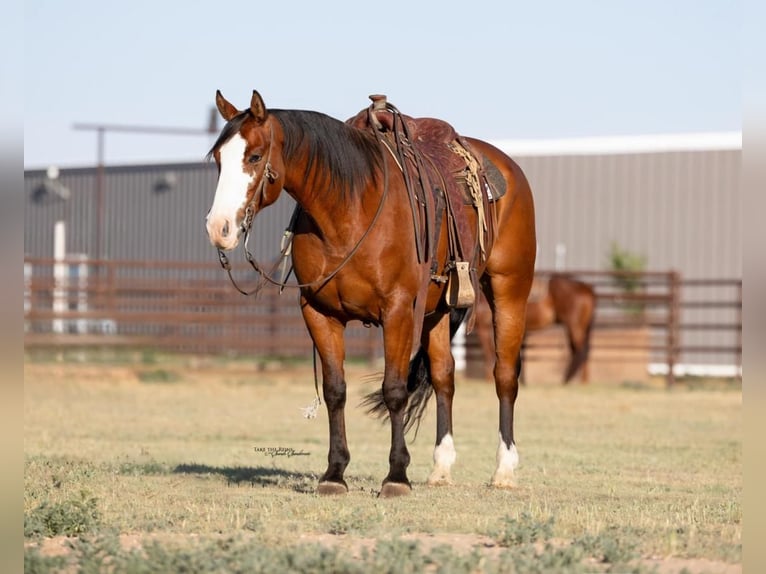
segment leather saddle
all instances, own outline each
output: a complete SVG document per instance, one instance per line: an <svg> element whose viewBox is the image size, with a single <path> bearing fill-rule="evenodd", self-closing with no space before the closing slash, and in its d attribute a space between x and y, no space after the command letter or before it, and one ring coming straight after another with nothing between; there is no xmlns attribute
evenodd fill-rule
<svg viewBox="0 0 766 574"><path fill-rule="evenodd" d="M445 121L433 118L414 118L402 114L381 95L371 95L373 104L345 122L352 127L373 133L392 155L403 175L412 212L418 261L431 263L430 281L447 284L445 301L449 307L469 308L467 334L473 329L478 281L477 267L488 256L496 231L494 201L506 193L506 182L498 168L484 155L475 153L468 142ZM440 272L437 251L442 225L446 220L449 241L447 259ZM288 254L296 221L301 208L296 206L283 239L282 252ZM471 226L465 207L470 204L476 212L476 226ZM228 260L220 261L228 270ZM282 279L283 284L291 270ZM471 252L465 246L472 246Z"/></svg>
<svg viewBox="0 0 766 574"><path fill-rule="evenodd" d="M501 197L505 190L497 188L496 179L491 172L488 178L486 166L498 171L486 158L475 153L468 142L460 136L448 122L434 118L415 118L402 114L381 95L372 95L373 104L348 120L348 124L362 130L376 131L384 140L403 172L413 206L414 221L416 236L420 237L418 252L420 260L430 260L432 264L432 280L444 280L457 268L461 273L459 304L449 303L453 306L472 306L474 302L473 286L478 286L476 268L480 260L485 258L494 235L491 200ZM436 269L435 249L443 220L447 221L450 240L448 258L444 271ZM479 215L480 226L471 225L463 205L472 205ZM466 280L470 283L466 291Z"/></svg>

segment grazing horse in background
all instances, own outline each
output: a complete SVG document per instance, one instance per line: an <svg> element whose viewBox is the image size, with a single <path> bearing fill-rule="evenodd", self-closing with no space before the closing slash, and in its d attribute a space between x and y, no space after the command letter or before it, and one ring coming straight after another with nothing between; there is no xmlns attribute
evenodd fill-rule
<svg viewBox="0 0 766 574"><path fill-rule="evenodd" d="M558 323L564 327L570 350L570 360L564 375L564 383L568 383L579 370L581 375L581 382L585 383L589 382L588 363L592 330L595 317L596 295L592 286L569 276L556 273L544 284L540 294L534 287L527 304L526 321L526 331L541 330ZM484 303L477 307L476 331L481 345L488 374L495 351L491 328L491 318L489 307Z"/></svg>
<svg viewBox="0 0 766 574"><path fill-rule="evenodd" d="M319 494L340 494L349 491L343 475L350 459L345 426L344 329L352 319L383 328L385 366L381 390L367 398L375 411L387 414L392 429L388 471L379 494L384 497L410 493L411 486L407 473L410 457L405 440L406 429L419 418L432 389L436 393L437 415L434 467L428 484L448 483L455 458L452 418L455 368L449 341L468 310L464 298L459 309L450 294L456 284L460 293L479 283L495 313L494 330L498 348L494 372L499 408L499 440L493 486L512 487L518 458L513 431L514 408L518 387L515 364L523 338L526 302L533 278L536 244L533 200L528 182L518 165L496 148L480 140L457 136L449 124L429 118L411 119L380 98L346 123L314 111L268 109L256 90L248 107L240 111L217 92L215 105L226 122L210 153L219 168L216 192L205 222L209 238L224 263L224 252L235 248L243 235L246 255L248 234L256 214L276 201L283 188L297 203L292 229L292 264L299 286L301 311L321 362L322 389L329 420L328 465L318 484ZM451 200L444 191L455 186L456 173L446 173L444 165L474 161L472 168L461 174L465 178L479 174L482 187L481 208ZM463 252L462 278L453 259L456 250Z"/></svg>

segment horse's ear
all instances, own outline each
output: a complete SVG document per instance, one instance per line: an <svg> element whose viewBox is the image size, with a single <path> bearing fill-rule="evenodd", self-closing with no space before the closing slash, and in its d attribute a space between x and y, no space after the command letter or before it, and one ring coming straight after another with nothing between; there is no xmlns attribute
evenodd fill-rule
<svg viewBox="0 0 766 574"><path fill-rule="evenodd" d="M257 90L253 90L253 92L250 106L250 110L254 118L257 122L261 123L266 120L267 114L267 110L263 101L263 100Z"/></svg>
<svg viewBox="0 0 766 574"><path fill-rule="evenodd" d="M223 118L228 122L240 112L229 102L224 98L219 89L216 92L216 105L218 110Z"/></svg>

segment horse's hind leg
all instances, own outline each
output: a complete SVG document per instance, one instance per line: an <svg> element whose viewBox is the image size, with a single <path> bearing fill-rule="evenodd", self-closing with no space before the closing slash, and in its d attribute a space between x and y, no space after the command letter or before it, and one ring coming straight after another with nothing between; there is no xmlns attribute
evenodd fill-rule
<svg viewBox="0 0 766 574"><path fill-rule="evenodd" d="M564 376L564 384L570 382L577 372L580 371L580 379L583 384L589 382L588 363L592 322L592 307L581 310L578 314L572 313L572 317L567 317L565 324L566 333L569 340L570 352L570 361Z"/></svg>
<svg viewBox="0 0 766 574"><path fill-rule="evenodd" d="M515 487L514 471L518 464L518 453L515 445L513 428L515 403L518 391L517 361L523 338L525 325L526 297L528 290L528 281L510 276L497 276L491 278L489 286L485 291L493 309L493 320L495 336L496 360L494 372L496 391L499 402L499 441L496 459L497 466L492 479L492 485L498 487Z"/></svg>
<svg viewBox="0 0 766 574"><path fill-rule="evenodd" d="M581 367L585 368L583 355L585 342L583 333L575 327L567 325L565 330L569 341L570 355L570 360L564 375L564 384L569 383Z"/></svg>
<svg viewBox="0 0 766 574"><path fill-rule="evenodd" d="M329 425L329 439L328 468L320 479L317 492L321 494L344 494L349 490L343 476L350 459L350 455L347 444L344 412L346 400L346 385L343 366L344 354L344 325L334 319L326 317L311 307L302 299L302 308L304 319L321 359L323 395L328 413Z"/></svg>
<svg viewBox="0 0 766 574"><path fill-rule="evenodd" d="M433 456L434 466L428 480L429 485L451 484L451 468L456 459L456 452L454 447L452 425L452 404L454 393L454 360L450 348L450 315L446 313L436 325L427 335L426 347L430 363L431 381L436 397L437 418L436 439Z"/></svg>

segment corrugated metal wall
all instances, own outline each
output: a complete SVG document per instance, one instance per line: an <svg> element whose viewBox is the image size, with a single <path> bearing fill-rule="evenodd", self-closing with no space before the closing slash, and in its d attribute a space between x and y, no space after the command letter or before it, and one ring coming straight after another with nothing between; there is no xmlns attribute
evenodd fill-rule
<svg viewBox="0 0 766 574"><path fill-rule="evenodd" d="M556 268L556 245L566 246L565 269L605 269L611 242L647 258L649 269L677 269L686 278L742 277L740 166L741 150L714 150L706 151L632 154L572 155L517 158L532 186L536 204L540 270ZM105 170L102 254L110 259L206 260L216 256L208 242L202 221L212 201L216 176L214 164L176 164L149 166L109 167ZM68 221L68 252L95 256L96 196L96 169L62 170L58 180L72 192L69 202L48 197L43 202L33 202L34 192L46 179L45 171L26 172L25 253L38 257L53 256L53 223L61 218ZM282 199L257 219L251 244L263 258L275 255L293 205L285 193ZM164 191L155 191L164 178L175 179L174 186Z"/></svg>
<svg viewBox="0 0 766 574"><path fill-rule="evenodd" d="M217 175L215 164L199 164L111 167L105 168L101 254L106 259L125 259L187 261L217 261L216 251L209 243L204 225L204 218L212 202ZM57 180L71 192L70 200L65 201L49 194L41 201L35 201L36 191L47 180L45 171L30 171L25 174L25 254L36 257L53 257L53 224L59 220L67 221L67 252L71 254L82 253L93 259L99 251L95 246L97 208L97 176L95 168L62 170ZM294 202L284 193L280 200L257 218L249 246L254 253L266 260L278 255L281 234L288 223ZM162 186L166 181L173 181L169 188Z"/></svg>
<svg viewBox="0 0 766 574"><path fill-rule="evenodd" d="M678 269L685 278L742 277L742 268L740 170L741 150L711 150L707 151L629 154L573 155L516 158L530 181L536 202L538 243L538 269L553 269L556 265L556 245L566 247L565 269L605 269L611 242L615 242L622 248L646 257L649 269Z"/></svg>

